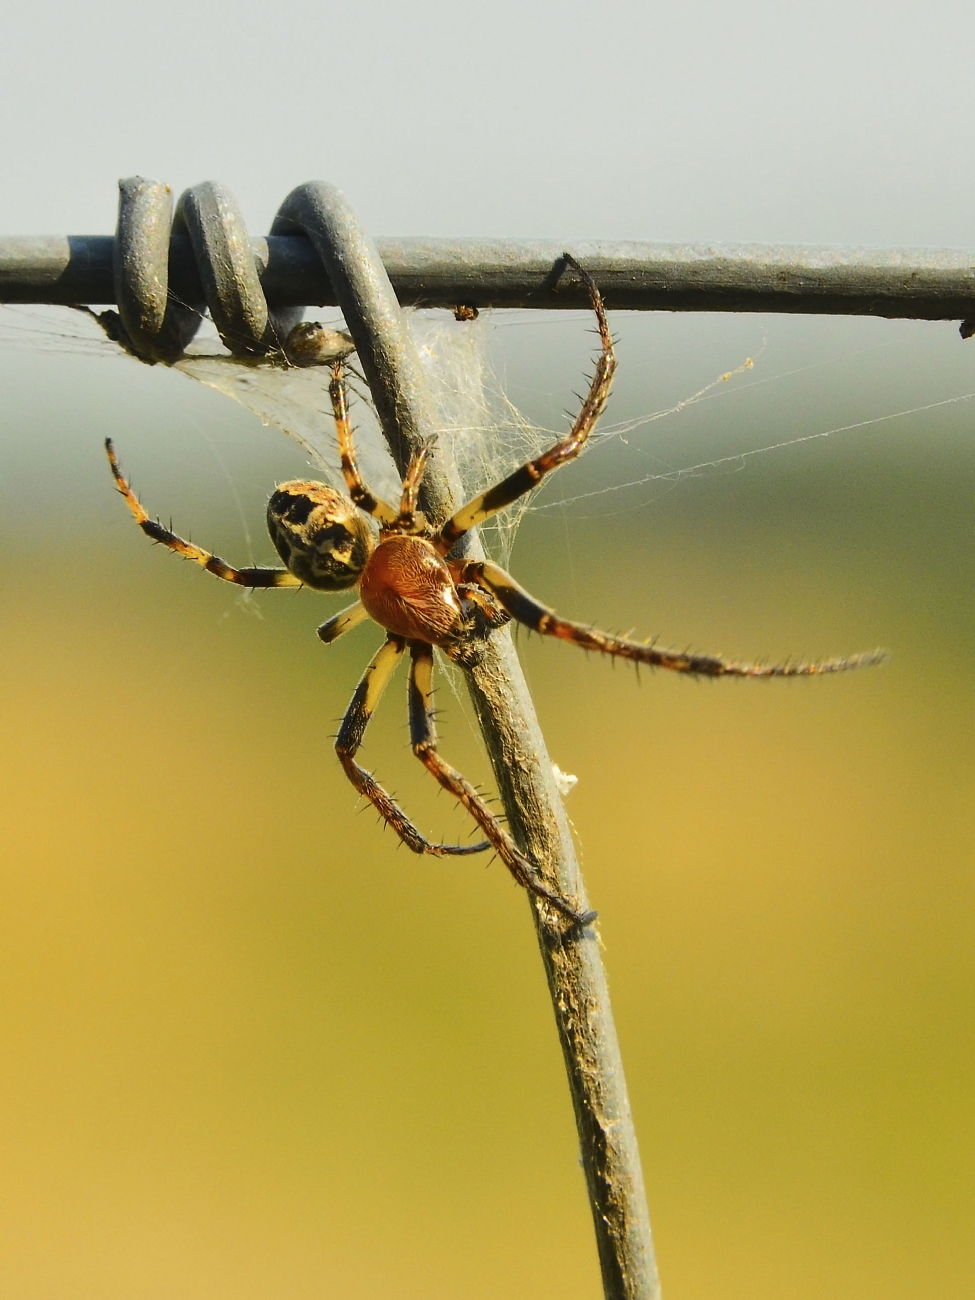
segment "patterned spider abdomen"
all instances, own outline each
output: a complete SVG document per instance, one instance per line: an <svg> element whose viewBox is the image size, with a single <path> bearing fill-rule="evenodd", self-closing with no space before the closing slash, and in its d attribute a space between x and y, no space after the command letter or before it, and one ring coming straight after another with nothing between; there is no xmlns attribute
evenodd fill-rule
<svg viewBox="0 0 975 1300"><path fill-rule="evenodd" d="M320 482L295 480L280 484L269 499L267 510L267 524L270 536L280 557L289 570L306 585L324 591L341 591L354 586L377 544L371 527L349 498Z"/></svg>
<svg viewBox="0 0 975 1300"><path fill-rule="evenodd" d="M429 541L419 537L394 533L382 537L367 563L359 584L359 593L362 604L371 618L392 633L410 640L419 640L443 647L452 645L464 632L464 619L459 596L447 566Z"/></svg>

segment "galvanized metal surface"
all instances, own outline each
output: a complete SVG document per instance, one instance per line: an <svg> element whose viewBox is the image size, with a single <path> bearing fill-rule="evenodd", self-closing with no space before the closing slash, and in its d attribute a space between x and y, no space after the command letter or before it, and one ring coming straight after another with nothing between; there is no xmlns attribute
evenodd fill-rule
<svg viewBox="0 0 975 1300"><path fill-rule="evenodd" d="M605 1300L659 1300L660 1290L637 1142L599 944L592 926L567 928L563 919L553 921L529 894L567 1072L593 1218ZM401 470L427 439L432 404L421 365L375 247L340 191L320 183L298 187L283 204L275 223L306 230L331 277L370 386L385 435ZM481 662L467 674L470 691L499 786L508 824L522 848L544 867L549 881L584 911L588 906L571 835L527 685L507 628L488 639ZM450 481L436 458L426 473L420 502L432 518L441 519L456 506L459 485ZM469 555L480 558L476 536L470 536Z"/></svg>
<svg viewBox="0 0 975 1300"><path fill-rule="evenodd" d="M531 240L387 238L374 241L399 300L403 305L554 308L585 308L585 295L577 285L565 282L554 288L562 252L569 250L592 272L610 309L697 311L757 311L959 320L975 315L975 252L956 250L885 250L753 245L720 245L590 241L575 239ZM115 239L110 235L0 238L0 302L111 304L117 301L114 268ZM258 279L272 309L336 305L336 296L310 240L302 235L276 233L249 241ZM190 304L207 300L189 235L176 230L169 251L170 286L178 301Z"/></svg>

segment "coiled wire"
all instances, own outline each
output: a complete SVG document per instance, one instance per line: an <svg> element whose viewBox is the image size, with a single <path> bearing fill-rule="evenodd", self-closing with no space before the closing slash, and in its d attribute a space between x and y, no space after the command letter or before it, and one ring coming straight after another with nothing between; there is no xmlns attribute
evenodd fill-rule
<svg viewBox="0 0 975 1300"><path fill-rule="evenodd" d="M122 181L114 271L120 323L132 351L150 361L177 360L208 308L225 345L240 358L259 358L286 347L298 319L292 312L270 313L259 282L244 224L229 193L210 182L184 192L172 217L169 188L139 179ZM535 920L566 1060L604 1277L612 1294L657 1295L658 1285L636 1140L600 954L590 935L555 933L539 913ZM385 436L401 473L435 428L432 396L383 262L343 195L331 185L311 182L293 191L281 206L270 231L272 235L306 234L321 259L348 327ZM585 898L569 831L527 688L510 641L496 637L470 672L471 692L513 832L543 858L566 896ZM459 486L446 463L434 457L421 484L421 508L434 523L451 515ZM184 234L191 240L205 302L188 301L168 279L169 240ZM474 529L461 542L468 559L483 556Z"/></svg>
<svg viewBox="0 0 975 1300"><path fill-rule="evenodd" d="M209 181L187 188L174 207L169 186L141 177L121 179L114 259L114 279L118 313L103 313L98 319L115 340L145 362L171 364L180 359L208 311L224 345L238 359L256 361L266 358L296 365L327 364L355 350L383 431L401 475L435 425L433 400L398 301L376 247L340 190L324 182L308 182L290 192L272 221L271 236L306 235L321 262L348 327L348 335L303 322L300 305L271 311L262 287L251 242L237 203L226 187ZM170 268L182 261L169 255L176 240L190 245L198 278L171 279ZM449 505L446 497L423 503L430 518L445 517ZM436 476L428 476L428 495L439 498Z"/></svg>
<svg viewBox="0 0 975 1300"><path fill-rule="evenodd" d="M308 346L308 330L295 332L304 311L300 306L271 312L263 291L246 227L234 196L223 186L209 181L188 188L180 197L174 212L170 187L138 176L120 180L114 263L114 283L118 307L117 340L144 362L172 364L179 359L195 335L207 309L224 344L238 358L257 359L269 356L286 356L294 364L317 364L322 360ZM200 284L175 284L170 282L171 244L181 240L189 244ZM294 191L277 216L279 228L287 222L286 210L301 191ZM102 320L107 330L112 328L111 318Z"/></svg>

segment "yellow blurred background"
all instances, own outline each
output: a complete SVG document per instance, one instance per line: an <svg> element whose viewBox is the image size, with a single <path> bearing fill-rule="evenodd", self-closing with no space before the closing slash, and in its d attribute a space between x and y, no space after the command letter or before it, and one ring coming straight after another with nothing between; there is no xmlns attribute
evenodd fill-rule
<svg viewBox="0 0 975 1300"><path fill-rule="evenodd" d="M136 364L30 351L3 356L2 859L0 863L0 1293L26 1300L309 1299L313 1297L594 1297L600 1288L573 1123L527 903L499 865L415 859L363 813L332 755L330 738L379 633L366 628L326 650L313 628L339 605L302 591L247 599L144 541L112 491L99 440L109 433L148 508L236 563L268 560L262 508L271 483L303 471L300 452L216 395ZM887 1300L967 1294L973 1271L973 725L975 402L960 402L661 482L648 476L967 394L975 355L950 325L616 316L622 366L610 422L667 407L755 353L760 364L708 402L600 446L564 475L555 495L583 498L528 515L511 560L519 579L568 616L737 657L817 656L890 646L887 667L823 682L698 684L591 660L562 644L519 641L553 760L580 779L568 802L602 936L643 1157L664 1292L669 1300ZM589 323L575 315L524 326L525 316L497 318L497 363L516 402L554 428L587 362ZM398 678L369 734L363 756L430 834L463 835L466 827L409 756L404 683ZM442 748L469 776L490 780L464 705L441 679Z"/></svg>

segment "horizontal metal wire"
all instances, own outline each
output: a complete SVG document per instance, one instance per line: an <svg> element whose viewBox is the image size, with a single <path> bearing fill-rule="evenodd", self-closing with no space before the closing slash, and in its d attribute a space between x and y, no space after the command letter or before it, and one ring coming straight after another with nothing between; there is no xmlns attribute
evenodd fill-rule
<svg viewBox="0 0 975 1300"><path fill-rule="evenodd" d="M975 254L958 250L886 250L756 245L708 245L590 241L388 238L375 241L401 304L434 307L586 308L585 289L565 277L556 285L563 252L569 251L592 272L610 309L692 311L775 312L960 320L975 317ZM9 237L0 239L0 303L115 304L114 236L64 236L60 237ZM249 239L250 247L269 307L278 310L307 306L335 306L336 299L318 255L306 235L288 234ZM198 303L206 298L189 236L174 234L170 245L169 288L184 303Z"/></svg>

